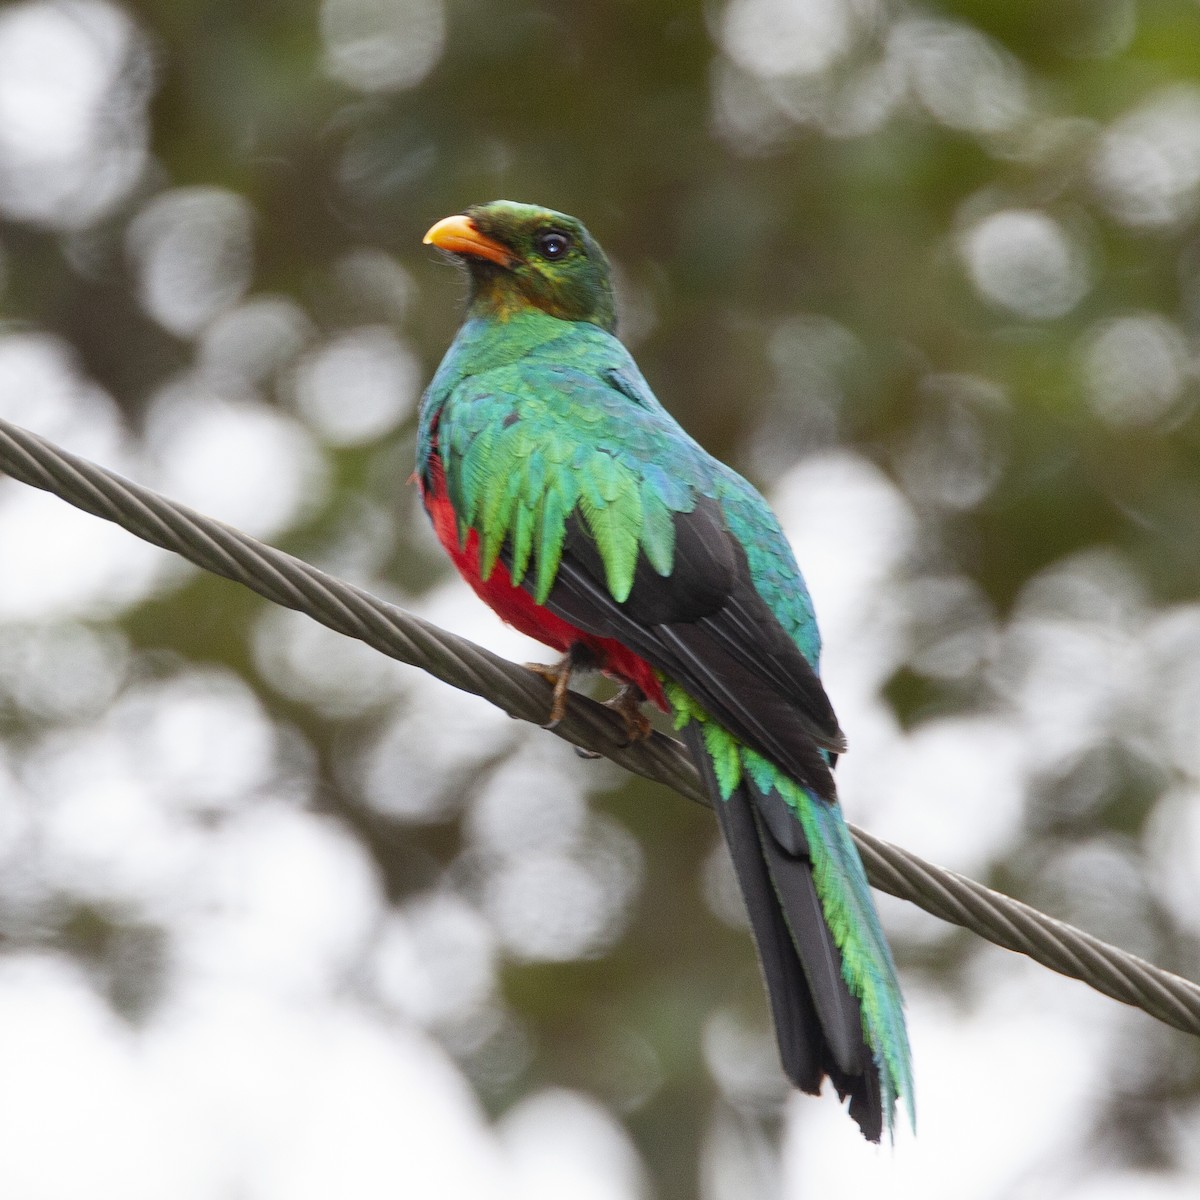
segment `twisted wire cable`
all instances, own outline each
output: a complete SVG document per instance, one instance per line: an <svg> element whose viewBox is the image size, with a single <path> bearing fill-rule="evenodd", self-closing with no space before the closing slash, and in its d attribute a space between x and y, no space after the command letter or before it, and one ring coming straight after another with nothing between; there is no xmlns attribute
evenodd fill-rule
<svg viewBox="0 0 1200 1200"><path fill-rule="evenodd" d="M239 531L57 447L33 433L0 419L0 469L15 479L50 492L81 509L115 523L147 541L178 554L206 570L243 584L272 602L304 613L335 631L363 641L384 654L424 670L451 685L484 698L516 718L542 725L550 709L552 689L540 676ZM929 863L852 825L851 830L872 884L1003 947L1013 950L1179 1029L1200 1036L1200 986L968 878ZM709 802L682 745L658 732L642 743L626 745L624 721L604 706L572 692L566 716L553 733L704 805Z"/></svg>

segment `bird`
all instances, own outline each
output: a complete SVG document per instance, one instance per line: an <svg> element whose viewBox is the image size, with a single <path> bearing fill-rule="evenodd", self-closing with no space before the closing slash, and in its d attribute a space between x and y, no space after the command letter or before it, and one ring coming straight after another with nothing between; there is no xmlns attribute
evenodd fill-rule
<svg viewBox="0 0 1200 1200"><path fill-rule="evenodd" d="M554 686L548 724L564 715L572 671L599 670L623 685L614 702L634 740L650 732L644 701L666 711L697 765L733 861L764 978L783 1071L797 1090L816 1095L827 1078L868 1141L894 1135L900 1106L915 1128L912 1064L900 986L862 864L838 803L832 769L846 742L818 673L820 640L810 595L780 524L757 489L692 439L660 403L618 336L610 264L580 220L541 206L501 200L469 207L432 225L423 240L465 266L470 286L465 318L422 397L418 418L416 480L437 538L466 582L504 621L562 655L553 666L537 668Z"/></svg>

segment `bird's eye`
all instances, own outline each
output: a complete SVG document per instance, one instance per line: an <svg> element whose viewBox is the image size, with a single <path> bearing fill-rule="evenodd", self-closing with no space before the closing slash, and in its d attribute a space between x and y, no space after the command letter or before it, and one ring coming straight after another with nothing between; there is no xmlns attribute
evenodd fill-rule
<svg viewBox="0 0 1200 1200"><path fill-rule="evenodd" d="M535 242L538 253L544 258L550 261L562 260L571 248L571 239L569 235L559 231L546 231L538 235Z"/></svg>

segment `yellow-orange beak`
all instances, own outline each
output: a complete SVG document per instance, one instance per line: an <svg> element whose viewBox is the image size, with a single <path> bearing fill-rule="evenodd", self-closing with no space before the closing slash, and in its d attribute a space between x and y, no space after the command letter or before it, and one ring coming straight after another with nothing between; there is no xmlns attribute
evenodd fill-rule
<svg viewBox="0 0 1200 1200"><path fill-rule="evenodd" d="M454 254L474 256L488 260L506 268L511 266L517 261L515 256L503 245L479 232L469 217L464 214L457 214L440 220L430 228L423 238L423 244L430 244L440 249Z"/></svg>

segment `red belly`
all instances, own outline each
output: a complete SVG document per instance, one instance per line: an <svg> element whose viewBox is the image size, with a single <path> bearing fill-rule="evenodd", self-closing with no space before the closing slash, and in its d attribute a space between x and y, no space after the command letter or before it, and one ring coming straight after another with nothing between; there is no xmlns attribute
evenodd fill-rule
<svg viewBox="0 0 1200 1200"><path fill-rule="evenodd" d="M665 711L667 706L658 677L650 665L616 640L592 635L570 624L536 603L526 591L513 585L507 567L498 560L487 581L480 580L478 534L469 530L465 545L459 545L456 520L446 489L442 463L435 450L429 462L430 488L422 487L423 501L432 521L436 535L460 573L485 603L506 622L525 634L563 653L576 643L582 643L591 653L602 672L624 681L636 684L648 698Z"/></svg>

